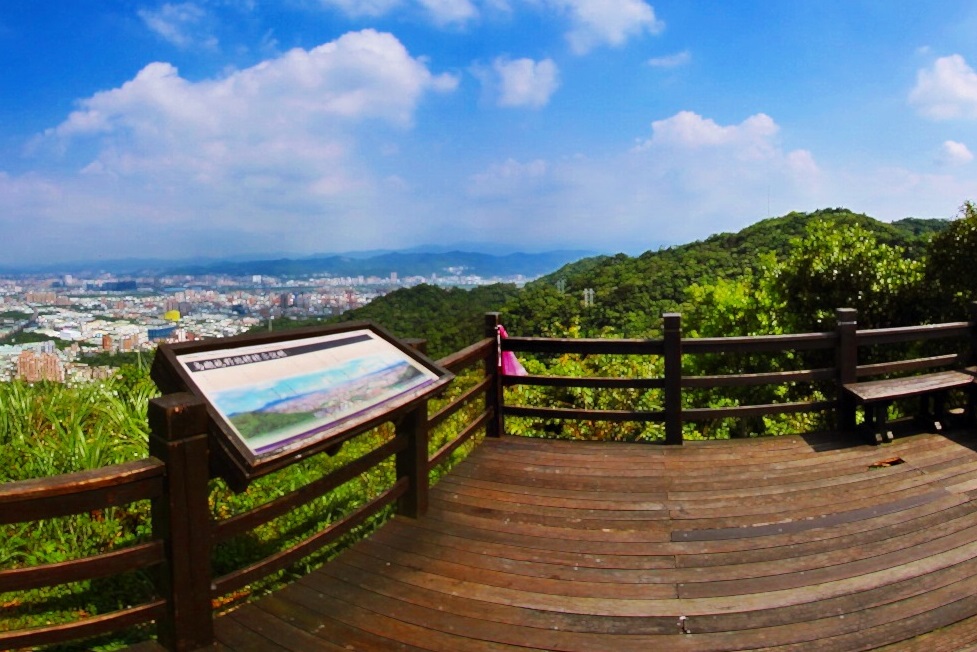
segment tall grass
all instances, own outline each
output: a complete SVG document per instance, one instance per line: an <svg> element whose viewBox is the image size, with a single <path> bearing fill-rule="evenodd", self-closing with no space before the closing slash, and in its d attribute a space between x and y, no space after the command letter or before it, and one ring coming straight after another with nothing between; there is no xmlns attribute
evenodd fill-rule
<svg viewBox="0 0 977 652"><path fill-rule="evenodd" d="M107 380L72 386L45 382L32 384L21 381L0 383L0 482L23 480L98 468L147 456L148 427L146 417L148 401L159 393L145 371L137 368L125 368ZM85 557L130 545L149 536L149 503L144 501L122 507L105 509L92 513L0 526L0 568L27 567ZM99 580L0 595L0 631L68 621L121 608L147 600L155 591L152 580L143 573L131 573L107 580ZM92 647L90 642L77 649Z"/></svg>
<svg viewBox="0 0 977 652"><path fill-rule="evenodd" d="M146 416L148 401L159 393L147 374L137 368L125 368L110 379L73 386L44 382L31 384L21 381L0 384L0 481L4 482L55 475L105 466L146 456L148 431Z"/></svg>

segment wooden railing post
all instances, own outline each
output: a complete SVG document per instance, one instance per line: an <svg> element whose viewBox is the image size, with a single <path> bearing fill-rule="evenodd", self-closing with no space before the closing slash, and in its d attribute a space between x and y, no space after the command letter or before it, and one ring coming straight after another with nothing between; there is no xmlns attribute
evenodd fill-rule
<svg viewBox="0 0 977 652"><path fill-rule="evenodd" d="M855 421L856 405L843 389L844 384L857 382L857 310L850 308L836 309L836 326L838 337L836 353L838 425L840 431L849 432L855 430Z"/></svg>
<svg viewBox="0 0 977 652"><path fill-rule="evenodd" d="M664 400L665 422L665 444L681 445L683 441L682 428L683 424L682 413L682 338L681 317L680 313L665 313L663 317L664 323L663 329L664 347Z"/></svg>
<svg viewBox="0 0 977 652"><path fill-rule="evenodd" d="M489 348L489 352L485 361L485 375L492 379L485 392L486 408L490 415L486 423L486 437L500 437L504 431L504 419L503 414L504 392L501 375L499 370L501 357L501 343L498 336L498 327L500 323L500 312L491 312L485 314L485 330L484 337L492 339L495 344Z"/></svg>
<svg viewBox="0 0 977 652"><path fill-rule="evenodd" d="M407 492L398 499L397 514L416 519L426 513L428 506L429 478L428 449L428 409L426 399L396 422L396 434L405 438L407 442L406 448L397 453L395 460L396 474L397 478L407 477L409 481Z"/></svg>
<svg viewBox="0 0 977 652"><path fill-rule="evenodd" d="M209 480L206 407L202 400L187 393L166 395L149 401L148 418L150 428L149 453L163 462L166 468L165 493L152 503L152 521L153 537L164 540L166 561L161 570L159 580L161 592L167 598L167 615L157 624L159 644L172 651L188 651L213 646L214 632L211 593L211 522L208 504Z"/></svg>

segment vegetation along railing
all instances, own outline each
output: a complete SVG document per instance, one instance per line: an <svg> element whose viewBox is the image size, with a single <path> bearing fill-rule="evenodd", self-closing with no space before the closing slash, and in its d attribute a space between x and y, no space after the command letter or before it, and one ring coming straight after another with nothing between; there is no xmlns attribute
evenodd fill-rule
<svg viewBox="0 0 977 652"><path fill-rule="evenodd" d="M0 525L36 521L71 514L92 514L148 500L151 531L141 542L86 558L0 570L0 595L148 570L154 585L144 603L62 624L0 632L0 648L24 648L96 636L154 622L159 642L169 650L192 650L212 644L214 609L241 596L243 588L275 577L308 558L327 557L341 539L361 536L391 511L413 518L426 512L428 485L475 435L497 436L504 431L503 416L555 421L632 421L660 424L667 444L681 444L690 426L720 419L746 420L768 415L806 413L838 415L841 429L854 428L854 412L843 405L840 384L856 379L970 365L977 340L977 321L877 330L857 330L854 310L838 310L838 325L830 332L756 337L682 338L680 314L665 314L662 338L649 340L498 337L499 314L487 314L483 340L438 362L457 376L439 398L389 415L389 426L346 442L340 456L331 451L317 455L324 471L312 479L276 479L273 498L235 510L224 504L208 468L207 412L202 401L188 394L171 394L151 401L149 458L89 472L0 485ZM502 351L518 353L530 368L532 358L548 356L632 356L656 360L648 377L556 375L545 373L503 377L498 371ZM653 396L640 407L605 409L564 405L559 397L550 404L515 405L507 395L522 386L557 392L582 388ZM346 501L338 512L328 500L365 475L378 478L367 493ZM313 526L278 525L274 542L263 534L272 524L302 510L312 515ZM244 563L234 552L242 547L252 552Z"/></svg>
<svg viewBox="0 0 977 652"><path fill-rule="evenodd" d="M511 404L504 393L499 409L500 417L524 417L542 422L564 420L662 423L665 444L682 444L686 422L707 422L725 419L745 420L771 415L818 413L836 417L835 424L841 431L855 428L854 409L844 403L841 385L866 378L972 365L977 348L977 321L857 331L856 310L838 309L836 328L827 332L763 336L702 338L682 338L681 315L670 312L663 317L663 336L659 339L562 339L511 337L501 341L501 350L533 356L571 355L587 357L604 355L654 357L658 362L649 367L658 373L651 377L588 377L534 374L502 377L504 387L532 386L568 389L630 390L651 395L652 409L602 409L539 404L547 397L534 394L532 405ZM688 373L688 369L703 369L716 368L720 373ZM551 403L573 403L556 399ZM772 397L779 400L757 402ZM767 391L748 391L760 387ZM696 405L696 399L708 405Z"/></svg>

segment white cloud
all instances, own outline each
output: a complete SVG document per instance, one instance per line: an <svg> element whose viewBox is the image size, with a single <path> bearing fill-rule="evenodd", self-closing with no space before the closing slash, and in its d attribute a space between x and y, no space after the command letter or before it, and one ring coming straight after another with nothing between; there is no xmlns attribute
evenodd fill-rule
<svg viewBox="0 0 977 652"><path fill-rule="evenodd" d="M171 64L158 62L147 65L134 79L115 89L100 92L82 101L63 123L48 131L47 136L63 138L104 133L137 145L139 149L171 143L186 145L185 137L242 139L250 143L275 140L284 132L311 135L340 119L355 121L372 118L408 125L419 99L426 91L452 91L458 81L450 75L432 75L422 61L413 58L394 36L369 30L347 34L312 50L294 49L279 57L231 74L222 79L193 82L185 80Z"/></svg>
<svg viewBox="0 0 977 652"><path fill-rule="evenodd" d="M760 113L748 118L738 125L722 126L691 111L683 111L669 118L652 122L652 138L639 142L637 149L642 150L654 147L669 147L688 150L713 147L726 147L736 151L739 158L748 159L760 159L768 157L774 149L775 145L771 139L780 129L768 115Z"/></svg>
<svg viewBox="0 0 977 652"><path fill-rule="evenodd" d="M414 0L410 1L400 0L318 0L322 6L339 10L348 16L355 18L370 17L380 17L412 5L419 6L438 25L461 24L478 17L479 11L475 4L470 0Z"/></svg>
<svg viewBox="0 0 977 652"><path fill-rule="evenodd" d="M971 162L975 157L966 145L956 141L948 140L943 143L937 156L937 164L945 166L955 166L964 165Z"/></svg>
<svg viewBox="0 0 977 652"><path fill-rule="evenodd" d="M559 72L555 63L550 58L537 62L527 58L512 60L505 57L499 57L493 62L491 73L482 69L477 69L476 74L497 96L498 105L504 107L518 107L539 108L546 105L559 85Z"/></svg>
<svg viewBox="0 0 977 652"><path fill-rule="evenodd" d="M418 0L419 4L425 8L436 23L441 25L463 23L478 16L478 9L468 0Z"/></svg>
<svg viewBox="0 0 977 652"><path fill-rule="evenodd" d="M645 33L658 34L664 29L664 22L657 18L653 8L642 0L548 0L550 4L569 14L573 26L566 36L572 50L578 54L584 54L600 46L621 46L629 39Z"/></svg>
<svg viewBox="0 0 977 652"><path fill-rule="evenodd" d="M370 161L383 157L384 129L398 135L412 125L418 105L426 95L455 89L456 77L431 73L427 62L413 57L394 36L364 29L310 50L297 49L218 79L190 82L168 63L150 63L127 83L83 99L66 119L37 138L33 156L38 163L49 155L59 169L72 164L80 174L51 176L47 183L62 190L61 199L47 192L36 198L39 208L17 198L40 186L15 178L7 181L22 190L0 199L0 213L9 209L4 221L25 214L37 218L20 230L28 234L57 228L61 220L84 222L90 215L119 232L98 240L107 247L136 228L145 242L178 249L192 239L195 248L216 237L240 249L246 240L253 246L275 233L281 246L306 251L325 236L320 252L346 238L344 246L375 237L379 231L392 238L409 226L392 224L380 228L375 221L393 213L396 196Z"/></svg>
<svg viewBox="0 0 977 652"><path fill-rule="evenodd" d="M177 4L166 3L157 10L141 9L136 12L149 29L178 48L187 49L196 47L206 49L213 49L217 47L219 41L209 33L209 14L198 5L189 2Z"/></svg>
<svg viewBox="0 0 977 652"><path fill-rule="evenodd" d="M659 68L674 68L686 65L691 61L691 53L687 50L670 55L652 58L646 62L648 66Z"/></svg>
<svg viewBox="0 0 977 652"><path fill-rule="evenodd" d="M630 39L645 33L658 34L664 29L664 22L657 18L653 7L644 0L317 0L323 8L338 10L352 18L383 17L398 11L408 11L419 8L438 26L465 24L478 18L483 14L509 14L521 5L539 8L554 12L568 19L570 26L565 36L572 50L578 54L585 54L600 46L622 46Z"/></svg>
<svg viewBox="0 0 977 652"><path fill-rule="evenodd" d="M931 68L920 70L917 74L917 82L909 96L909 102L916 107L924 116L938 120L961 118L977 118L977 74L959 53L937 59Z"/></svg>
<svg viewBox="0 0 977 652"><path fill-rule="evenodd" d="M579 155L561 159L526 163L510 160L492 166L469 179L470 204L464 211L474 216L458 223L490 221L499 233L518 232L525 242L545 241L550 246L586 246L606 250L643 251L664 242L682 243L720 231L738 229L766 216L836 204L818 202L829 195L831 180L808 149L785 149L779 141L780 128L772 118L762 113L728 126L687 111L653 122L651 135L629 151L602 157Z"/></svg>
<svg viewBox="0 0 977 652"><path fill-rule="evenodd" d="M403 4L401 0L319 0L321 5L328 8L335 8L352 17L378 17L384 15Z"/></svg>

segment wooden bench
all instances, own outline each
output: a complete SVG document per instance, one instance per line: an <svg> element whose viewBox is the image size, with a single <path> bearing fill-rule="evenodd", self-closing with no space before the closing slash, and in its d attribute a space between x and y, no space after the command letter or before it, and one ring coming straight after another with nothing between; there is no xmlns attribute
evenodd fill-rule
<svg viewBox="0 0 977 652"><path fill-rule="evenodd" d="M968 392L968 411L972 419L974 398L973 389L975 377L973 368L965 371L945 371L901 378L843 384L844 391L859 404L864 405L866 417L866 425L870 430L872 443L892 442L894 436L887 426L887 410L894 400L920 396L923 400L919 415L920 419L938 431L944 428L946 394L953 389L962 389Z"/></svg>

